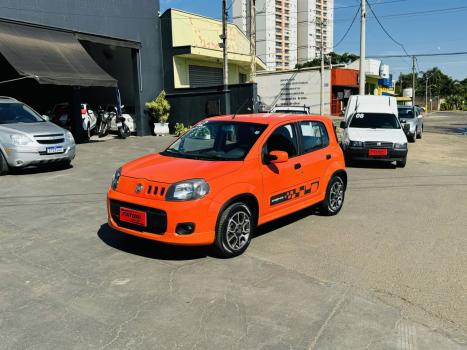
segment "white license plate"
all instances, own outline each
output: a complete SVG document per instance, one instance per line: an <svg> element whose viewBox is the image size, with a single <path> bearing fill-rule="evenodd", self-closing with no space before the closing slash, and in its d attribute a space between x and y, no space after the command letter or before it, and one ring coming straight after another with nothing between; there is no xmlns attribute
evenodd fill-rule
<svg viewBox="0 0 467 350"><path fill-rule="evenodd" d="M46 153L49 154L63 153L64 152L64 148L61 146L55 146L53 147L47 147L46 149Z"/></svg>
<svg viewBox="0 0 467 350"><path fill-rule="evenodd" d="M123 123L120 122L116 124L117 126L117 128L119 128L123 126Z"/></svg>

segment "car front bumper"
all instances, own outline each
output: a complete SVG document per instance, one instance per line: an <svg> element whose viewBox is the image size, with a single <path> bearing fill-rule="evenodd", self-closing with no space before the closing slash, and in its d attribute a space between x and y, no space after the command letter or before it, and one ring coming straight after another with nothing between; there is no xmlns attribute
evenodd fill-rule
<svg viewBox="0 0 467 350"><path fill-rule="evenodd" d="M349 147L346 151L346 155L349 159L356 160L362 160L381 161L385 162L402 161L406 159L408 151L407 149L397 149L387 148L387 155L383 156L369 156L369 147L362 147L358 148L354 147Z"/></svg>
<svg viewBox="0 0 467 350"><path fill-rule="evenodd" d="M115 191L110 188L107 195L108 224L113 228L124 233L160 242L179 245L208 245L214 243L217 216L220 209L217 203L207 198L203 198L199 200L174 202L162 200L152 200ZM121 221L119 217L119 211L120 207L141 211L147 213L147 224L145 227L126 223ZM194 224L194 231L189 234L177 234L177 225L185 223Z"/></svg>
<svg viewBox="0 0 467 350"><path fill-rule="evenodd" d="M9 146L5 147L5 154L8 165L14 168L19 168L37 165L43 165L60 162L73 160L76 152L76 147L74 143L62 143L64 144L52 145L44 145L22 146ZM53 147L56 146L62 146L64 151L63 153L47 154L47 147Z"/></svg>

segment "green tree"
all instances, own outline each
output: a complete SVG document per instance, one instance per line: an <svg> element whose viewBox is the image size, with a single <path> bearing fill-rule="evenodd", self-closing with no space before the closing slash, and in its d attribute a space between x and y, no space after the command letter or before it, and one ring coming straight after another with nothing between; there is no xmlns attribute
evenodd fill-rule
<svg viewBox="0 0 467 350"><path fill-rule="evenodd" d="M330 52L332 53L327 54L325 59L325 63L329 65L329 60L330 60L332 64L336 65L337 64L349 64L359 59L359 56L356 55L351 53L347 53L339 54L334 52ZM298 69L310 67L316 67L321 65L321 60L320 58L316 58L312 60L301 64L296 64L295 68Z"/></svg>

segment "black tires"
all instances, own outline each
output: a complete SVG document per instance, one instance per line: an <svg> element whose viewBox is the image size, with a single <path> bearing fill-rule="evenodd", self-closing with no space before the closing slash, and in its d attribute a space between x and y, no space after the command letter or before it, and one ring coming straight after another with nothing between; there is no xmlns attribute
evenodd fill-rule
<svg viewBox="0 0 467 350"><path fill-rule="evenodd" d="M397 167L402 168L404 168L406 165L407 159L405 158L404 160L398 161L396 163Z"/></svg>
<svg viewBox="0 0 467 350"><path fill-rule="evenodd" d="M9 167L7 162L1 151L0 152L0 176L7 174L9 171Z"/></svg>
<svg viewBox="0 0 467 350"><path fill-rule="evenodd" d="M339 175L334 175L328 185L326 192L326 196L324 201L320 205L320 211L323 215L330 216L335 215L339 213L343 206L345 195L345 184L343 178Z"/></svg>
<svg viewBox="0 0 467 350"><path fill-rule="evenodd" d="M408 141L412 143L415 143L416 141L417 135L416 137L417 133L415 130L415 133L413 135L409 135L408 137Z"/></svg>
<svg viewBox="0 0 467 350"><path fill-rule="evenodd" d="M131 133L129 128L124 122L123 125L121 128L118 128L118 133L120 137L124 139L130 136Z"/></svg>
<svg viewBox="0 0 467 350"><path fill-rule="evenodd" d="M421 128L419 132L416 137L418 138L416 139L422 139L423 128Z"/></svg>
<svg viewBox="0 0 467 350"><path fill-rule="evenodd" d="M223 258L231 258L242 254L248 247L251 241L255 226L255 217L252 213L251 209L243 202L235 202L227 207L220 215L217 226L214 247L216 255Z"/></svg>
<svg viewBox="0 0 467 350"><path fill-rule="evenodd" d="M87 127L85 136L85 140L88 141L90 140L92 132L91 134L91 131L90 124L88 124Z"/></svg>

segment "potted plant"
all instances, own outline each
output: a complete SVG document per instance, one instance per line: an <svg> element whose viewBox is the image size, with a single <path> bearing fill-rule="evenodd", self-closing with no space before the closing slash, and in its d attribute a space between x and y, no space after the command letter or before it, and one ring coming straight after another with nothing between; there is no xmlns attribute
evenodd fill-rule
<svg viewBox="0 0 467 350"><path fill-rule="evenodd" d="M148 109L149 113L152 117L154 121L154 135L162 135L169 134L169 128L168 121L170 108L171 108L169 103L166 98L166 93L163 89L158 96L152 101L146 103L145 105Z"/></svg>

